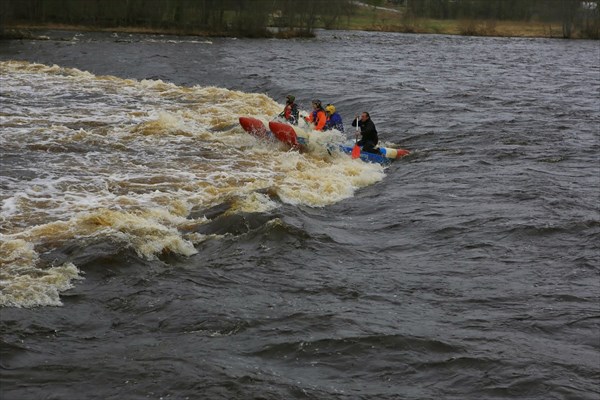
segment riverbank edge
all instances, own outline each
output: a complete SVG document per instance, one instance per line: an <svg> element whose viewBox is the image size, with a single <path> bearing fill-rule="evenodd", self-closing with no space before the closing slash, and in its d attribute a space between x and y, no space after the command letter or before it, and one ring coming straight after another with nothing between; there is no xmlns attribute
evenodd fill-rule
<svg viewBox="0 0 600 400"><path fill-rule="evenodd" d="M493 25L486 21L469 21L449 20L445 21L427 20L422 20L417 23L405 26L340 27L334 30L426 34L435 34L459 36L500 37L563 39L561 28L557 25L549 25L539 26L535 29L524 29L525 24L513 21L504 23L495 21ZM133 34L147 34L181 36L216 37L278 38L283 39L315 37L314 33L299 30L270 27L261 35L246 36L239 33L235 34L230 32L210 32L191 29L169 28L151 28L128 26L98 27L94 26L59 24L52 23L44 24L33 24L15 23L5 25L0 33L0 39L23 39L42 40L47 38L39 35L39 31L56 30L87 32L111 32Z"/></svg>
<svg viewBox="0 0 600 400"><path fill-rule="evenodd" d="M88 32L99 32L158 35L185 36L210 37L237 37L260 38L282 38L280 39L307 37L312 37L316 36L312 33L301 30L291 29L280 30L276 28L268 28L262 32L254 32L250 35L246 35L242 33L222 32L212 32L192 29L172 28L152 28L129 26L120 26L104 27L80 25L58 24L54 23L40 24L36 24L14 23L15 24L6 24L0 32L0 39L44 39L44 37L39 35L39 31L65 31Z"/></svg>

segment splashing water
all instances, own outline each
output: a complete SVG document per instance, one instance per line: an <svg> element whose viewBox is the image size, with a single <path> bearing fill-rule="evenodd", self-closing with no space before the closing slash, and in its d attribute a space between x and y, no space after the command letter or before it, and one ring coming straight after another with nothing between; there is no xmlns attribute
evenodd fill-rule
<svg viewBox="0 0 600 400"><path fill-rule="evenodd" d="M236 121L241 114L267 120L284 107L267 96L212 87L183 87L157 80L134 80L95 75L75 69L13 61L0 63L3 104L1 119L2 175L1 246L2 269L0 306L59 305L58 292L71 287L71 280L81 276L73 263L55 267L39 260L38 252L47 252L70 241L110 240L133 248L139 256L150 259L166 252L187 256L196 253L194 246L203 236L182 233L181 227L206 223L206 217L188 218L192 209L204 209L226 202L235 203L234 212L264 212L278 207L279 202L317 207L322 207L352 196L355 190L381 180L384 174L380 166L353 161L346 157L326 154L326 145L331 137L313 141L310 152L302 154L284 149L275 143L261 142L244 132Z"/></svg>

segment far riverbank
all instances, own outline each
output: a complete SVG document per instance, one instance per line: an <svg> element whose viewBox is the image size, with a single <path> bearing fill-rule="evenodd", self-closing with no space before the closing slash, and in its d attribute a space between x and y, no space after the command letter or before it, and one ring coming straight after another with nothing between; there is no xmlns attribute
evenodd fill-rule
<svg viewBox="0 0 600 400"><path fill-rule="evenodd" d="M347 30L372 31L406 33L458 35L463 36L516 37L543 38L563 38L561 23L550 23L515 21L454 20L418 19L401 24L384 18L376 20L373 24L367 24L359 19L351 22L345 27L338 27L334 29ZM179 35L213 37L242 36L225 32L210 32L202 30L173 28L156 28L132 26L115 26L105 27L49 23L37 24L16 23L6 25L0 35L0 39L40 39L39 31L46 30L60 30L90 32L108 32L150 34ZM260 37L292 38L297 37L311 37L315 35L306 31L284 30L274 28L266 30Z"/></svg>

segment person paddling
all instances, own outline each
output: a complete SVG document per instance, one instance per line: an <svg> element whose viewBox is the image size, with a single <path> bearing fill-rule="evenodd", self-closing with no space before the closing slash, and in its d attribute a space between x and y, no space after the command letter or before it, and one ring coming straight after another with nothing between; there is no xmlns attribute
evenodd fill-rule
<svg viewBox="0 0 600 400"><path fill-rule="evenodd" d="M378 134L375 125L371 119L369 112L362 112L359 120L358 114L352 122L352 126L354 127L358 126L360 129L361 139L357 142L358 146L361 146L363 151L371 153L380 154L379 150L374 147L378 144Z"/></svg>
<svg viewBox="0 0 600 400"><path fill-rule="evenodd" d="M279 116L285 118L290 124L294 125L298 125L298 119L299 115L298 108L295 102L295 96L289 94L286 98L286 104L283 112L279 114Z"/></svg>
<svg viewBox="0 0 600 400"><path fill-rule="evenodd" d="M312 100L313 111L306 118L305 116L305 121L311 125L313 129L318 131L322 131L325 126L326 122L326 115L320 100Z"/></svg>
<svg viewBox="0 0 600 400"><path fill-rule="evenodd" d="M343 121L342 123L342 118L338 112L333 104L328 104L325 108L327 118L326 123L324 130L328 130L335 129L341 132L344 132Z"/></svg>

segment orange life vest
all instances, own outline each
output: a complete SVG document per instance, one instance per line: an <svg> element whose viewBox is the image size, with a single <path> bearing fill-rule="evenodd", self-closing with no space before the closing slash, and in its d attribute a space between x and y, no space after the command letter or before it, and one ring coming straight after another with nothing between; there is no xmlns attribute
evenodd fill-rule
<svg viewBox="0 0 600 400"><path fill-rule="evenodd" d="M314 111L306 117L306 121L315 125L314 129L318 131L322 131L325 126L326 122L326 116L325 112L321 109L319 109Z"/></svg>

